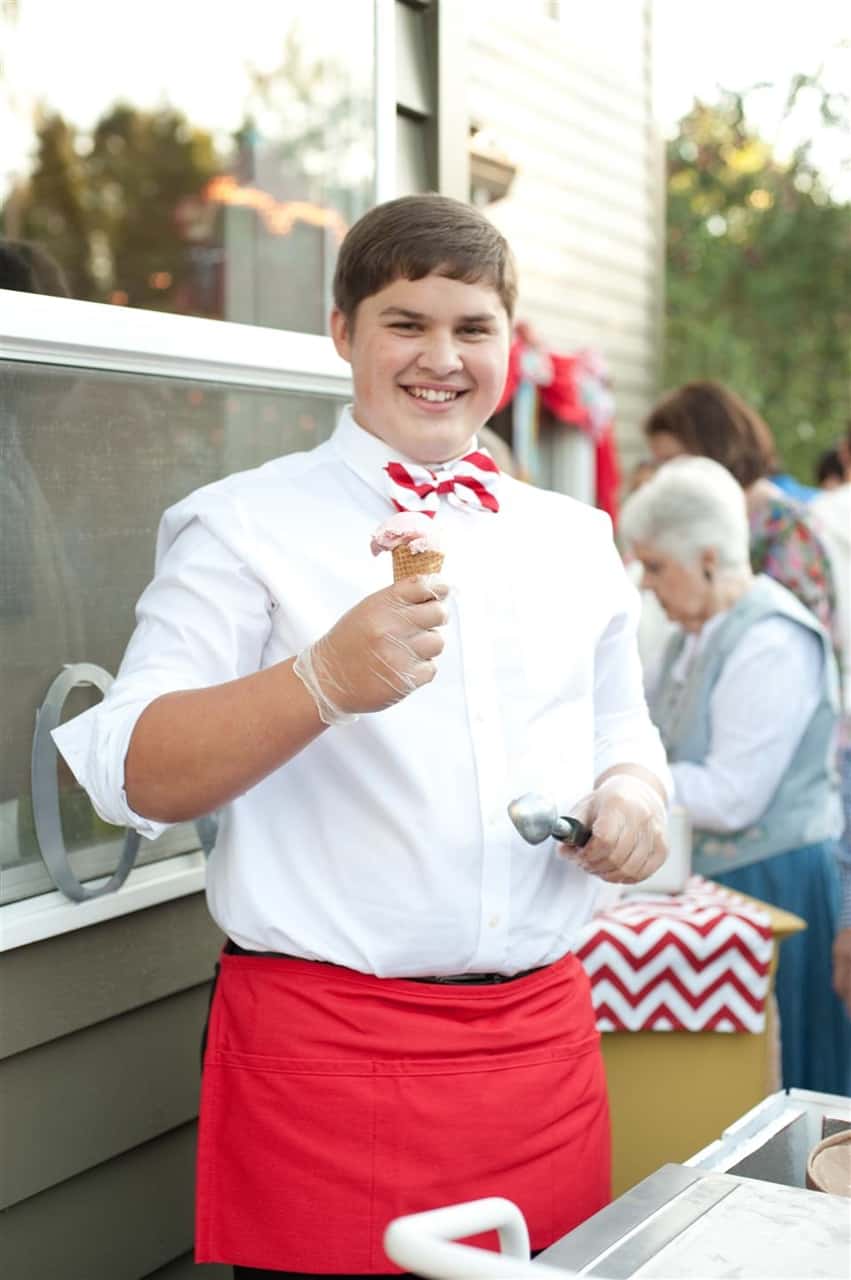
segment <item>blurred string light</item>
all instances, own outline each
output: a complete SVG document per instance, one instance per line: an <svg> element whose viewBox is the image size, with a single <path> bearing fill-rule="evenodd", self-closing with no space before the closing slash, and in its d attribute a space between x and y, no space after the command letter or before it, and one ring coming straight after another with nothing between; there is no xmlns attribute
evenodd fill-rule
<svg viewBox="0 0 851 1280"><path fill-rule="evenodd" d="M220 175L208 181L201 196L209 202L232 206L251 208L259 214L267 228L272 234L284 236L291 232L297 221L316 227L329 229L340 243L349 226L337 210L306 201L280 201L268 192L257 187L240 185L232 175Z"/></svg>

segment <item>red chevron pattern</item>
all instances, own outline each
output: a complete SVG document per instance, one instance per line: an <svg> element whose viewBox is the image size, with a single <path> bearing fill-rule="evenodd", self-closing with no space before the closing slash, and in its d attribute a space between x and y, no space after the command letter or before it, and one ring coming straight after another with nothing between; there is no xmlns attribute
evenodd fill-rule
<svg viewBox="0 0 851 1280"><path fill-rule="evenodd" d="M763 1031L773 942L769 914L735 894L695 875L681 895L635 895L598 914L581 931L574 950L589 975L598 1028L602 1031L671 1030L741 1032Z"/></svg>

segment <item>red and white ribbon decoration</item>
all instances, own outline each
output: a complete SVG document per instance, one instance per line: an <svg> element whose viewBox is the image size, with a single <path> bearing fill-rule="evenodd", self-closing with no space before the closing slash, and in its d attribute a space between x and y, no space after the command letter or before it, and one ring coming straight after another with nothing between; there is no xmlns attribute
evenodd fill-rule
<svg viewBox="0 0 851 1280"><path fill-rule="evenodd" d="M499 468L486 449L477 449L448 466L435 469L392 461L384 467L389 495L397 511L415 511L434 516L438 509L440 498L444 496L450 504L459 508L497 512L500 506L494 492L499 476Z"/></svg>

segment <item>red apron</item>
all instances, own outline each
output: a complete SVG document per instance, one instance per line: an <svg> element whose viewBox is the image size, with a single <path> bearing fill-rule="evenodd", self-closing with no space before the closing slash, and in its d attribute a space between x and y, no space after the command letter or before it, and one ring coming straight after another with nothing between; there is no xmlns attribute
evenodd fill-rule
<svg viewBox="0 0 851 1280"><path fill-rule="evenodd" d="M384 1228L396 1216L484 1196L505 1196L517 1203L527 1219L533 1249L546 1247L606 1204L610 1197L609 1119L601 1054L585 973L573 955L527 977L499 985L442 985L378 978L331 965L297 960L224 954L212 1008L203 1073L198 1151L196 1261L319 1273L398 1273L381 1248Z"/></svg>

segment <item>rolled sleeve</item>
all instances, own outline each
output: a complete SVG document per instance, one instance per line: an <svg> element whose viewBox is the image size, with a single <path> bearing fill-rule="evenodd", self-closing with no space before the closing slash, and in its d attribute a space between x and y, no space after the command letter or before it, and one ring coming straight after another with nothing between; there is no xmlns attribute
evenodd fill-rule
<svg viewBox="0 0 851 1280"><path fill-rule="evenodd" d="M107 823L131 827L150 840L172 825L153 821L133 811L127 800L124 775L126 757L136 724L147 707L164 694L214 686L258 670L270 628L271 601L268 592L240 558L198 519L192 518L180 529L161 555L156 575L139 600L136 611L137 623L115 681L100 704L53 731L53 740L78 782L87 792L96 811Z"/></svg>
<svg viewBox="0 0 851 1280"><path fill-rule="evenodd" d="M54 730L51 737L77 781L86 791L98 815L105 821L114 825L132 828L145 838L153 840L172 824L153 822L136 813L128 804L124 782L124 763L134 728L141 714L153 699L123 707L102 703Z"/></svg>
<svg viewBox="0 0 851 1280"><path fill-rule="evenodd" d="M595 707L595 778L616 765L637 764L651 771L664 787L670 802L673 787L661 738L650 717L644 694L643 677L637 639L640 604L639 593L629 580L613 545L609 568L612 593L617 605L597 645L595 657L594 703Z"/></svg>

